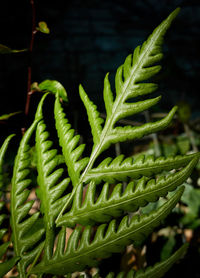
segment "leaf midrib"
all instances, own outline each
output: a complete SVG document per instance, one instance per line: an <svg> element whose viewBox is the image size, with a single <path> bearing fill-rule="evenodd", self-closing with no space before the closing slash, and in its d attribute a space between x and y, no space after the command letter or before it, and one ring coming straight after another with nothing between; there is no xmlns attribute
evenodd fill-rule
<svg viewBox="0 0 200 278"><path fill-rule="evenodd" d="M111 176L113 179L112 175L122 175L128 173L133 173L139 171L145 171L149 170L151 171L154 169L158 168L162 170L165 170L166 164L168 168L169 167L169 163L174 170L177 167L182 167L184 166L195 157L198 155L194 154L189 154L189 155L178 158L177 160L169 161L166 159L162 161L154 161L155 165L147 165L147 161L142 164L138 165L133 163L132 165L128 166L119 165L115 168L119 168L115 170L112 170L112 163L111 161L111 165L105 166L105 168L103 169L99 167L91 169L86 175L84 181L88 181L91 178L99 177L104 176ZM161 163L161 165L158 164Z"/></svg>
<svg viewBox="0 0 200 278"><path fill-rule="evenodd" d="M144 53L140 54L137 64L135 64L131 71L132 72L126 85L122 93L116 97L116 99L114 103L113 102L113 107L111 116L106 123L101 135L100 140L100 142L95 148L91 155L90 161L89 161L87 166L80 178L80 184L84 179L84 177L88 171L92 168L93 164L97 157L101 152L102 147L105 143L105 139L109 131L109 129L112 129L114 122L115 118L115 114L120 102L125 96L124 97L124 92L126 91L129 86L131 81L134 80L133 76L135 75L134 74L141 65L145 56L147 55L148 57L148 53L151 52L151 47L157 40L164 28L167 24L165 23L163 27L161 29L157 29L154 35L154 36L151 37L150 42L146 47Z"/></svg>
<svg viewBox="0 0 200 278"><path fill-rule="evenodd" d="M93 177L94 175L96 176L103 176L101 175L106 176L104 175L108 176L116 174L122 175L124 173L133 173L139 171L143 171L150 170L158 168L162 170L160 166L158 165L154 166L146 167L143 168L139 167L136 169L119 169L115 171L111 171L109 168L108 171L103 170L105 171L98 170L100 171L94 171L97 169L91 169L91 175L90 172L85 176L88 177L86 176L91 177L89 176ZM166 167L164 164L162 167Z"/></svg>
<svg viewBox="0 0 200 278"><path fill-rule="evenodd" d="M87 245L87 250L89 251L83 252L85 251L81 250L81 254L76 255L76 253L72 258L72 254L73 253L67 254L71 256L71 257L67 259L63 258L60 258L59 264L58 262L49 261L52 269L52 265L61 264L66 264L66 260L69 265L69 262L75 260L77 263L78 258L82 257L83 256L87 256L87 254L96 252L99 249L103 249L108 245L114 245L112 244L126 237L128 238L126 239L130 239L129 235L132 234L136 233L143 229L145 229L146 226L151 226L151 224L161 218L162 220L162 216L166 214L166 213L169 209L169 206L166 206L166 202L165 204L165 208L164 210L162 206L161 208L156 211L157 213L160 209L161 211L161 213L157 215L157 217L156 218L151 215L145 217L151 217L152 219L146 223L142 225L140 224L142 223L136 223L140 226L138 228L133 231L129 232L127 230L126 235L121 231L119 232L123 234L120 237L117 233L116 231L115 235L114 233L115 237L113 240L108 241L108 238L105 243L95 243L98 245L95 249L91 244L89 247ZM132 228L131 223L130 226L126 229L130 230ZM47 267L48 269L48 265L43 265L43 267ZM177 198L172 202L174 203ZM78 251L79 250L75 250L74 252ZM170 207L171 209L172 205L172 203ZM93 250L88 250L88 249L92 249Z"/></svg>
<svg viewBox="0 0 200 278"><path fill-rule="evenodd" d="M48 149L43 148L43 146L48 139L47 137L45 140L41 138L45 131L46 133L46 127L43 120L38 124L36 134L36 147L38 158L38 167L39 171L37 172L41 175L38 176L40 180L40 189L42 193L41 195L42 197L42 201L45 212L44 215L45 223L49 223L51 222L52 214L50 214L50 200L51 194L49 194L49 190L50 190L46 177L48 178L45 171L49 161L45 157L45 153L49 151L49 147Z"/></svg>
<svg viewBox="0 0 200 278"><path fill-rule="evenodd" d="M123 205L129 202L131 202L144 197L144 196L151 195L153 193L158 192L164 190L168 187L172 186L180 181L180 180L184 178L181 175L169 185L167 185L161 188L156 188L154 189L150 192L146 192L141 194L141 195L133 197L129 199L127 199L123 201L118 203L118 204L112 204L109 206L101 208L98 208L93 211L88 212L90 213L85 212L86 213L75 214L78 215L80 217L88 214L91 213L102 211L104 210L113 208L119 206L119 204L120 203L120 205ZM159 186L158 183L157 186ZM124 196L120 197L123 198L123 197ZM174 177L169 177L172 178ZM109 199L108 202L110 201Z"/></svg>

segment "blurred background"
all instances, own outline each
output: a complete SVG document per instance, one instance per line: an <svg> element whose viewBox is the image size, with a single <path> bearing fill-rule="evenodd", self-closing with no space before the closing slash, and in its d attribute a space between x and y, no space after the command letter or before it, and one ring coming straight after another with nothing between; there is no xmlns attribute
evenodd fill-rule
<svg viewBox="0 0 200 278"><path fill-rule="evenodd" d="M192 108L193 117L200 116L198 107L199 103L198 98L200 86L199 80L200 76L200 0L127 0L103 1L91 0L57 1L35 0L36 22L45 21L50 29L50 34L37 33L34 42L32 62L32 81L41 82L46 79L54 79L60 81L67 91L71 104L75 106L79 105L78 86L81 83L93 101L97 103L104 109L102 100L103 82L106 73L110 72L112 81L117 67L121 65L128 54L132 53L135 47L143 42L158 24L167 17L170 12L179 6L182 8L180 13L170 29L165 39L163 69L157 78L163 97L161 102L162 108L168 110L181 99L189 103ZM27 80L28 52L0 55L0 110L2 114L20 110L24 111L27 89ZM12 1L7 0L2 3L0 13L1 32L0 37L0 43L14 49L20 49L29 48L31 36L32 16L30 0Z"/></svg>

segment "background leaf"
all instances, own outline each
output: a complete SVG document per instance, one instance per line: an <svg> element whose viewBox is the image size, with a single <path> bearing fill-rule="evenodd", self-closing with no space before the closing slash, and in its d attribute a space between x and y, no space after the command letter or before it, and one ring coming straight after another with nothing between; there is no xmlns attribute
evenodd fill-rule
<svg viewBox="0 0 200 278"><path fill-rule="evenodd" d="M170 256L172 253L174 247L176 243L176 241L174 236L170 236L167 240L163 247L161 251L161 260L165 260L166 258L170 257Z"/></svg>
<svg viewBox="0 0 200 278"><path fill-rule="evenodd" d="M8 113L10 114L5 114L0 116L0 122L2 120L6 120L13 116L18 114L22 112L20 111L16 111L18 112Z"/></svg>
<svg viewBox="0 0 200 278"><path fill-rule="evenodd" d="M27 51L27 49L17 50L12 49L2 44L0 44L0 54L5 54L16 53L23 52Z"/></svg>

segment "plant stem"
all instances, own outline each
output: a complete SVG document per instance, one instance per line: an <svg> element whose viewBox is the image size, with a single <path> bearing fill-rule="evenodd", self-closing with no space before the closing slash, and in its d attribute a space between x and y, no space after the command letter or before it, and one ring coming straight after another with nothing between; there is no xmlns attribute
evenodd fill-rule
<svg viewBox="0 0 200 278"><path fill-rule="evenodd" d="M29 112L30 102L31 95L33 94L33 90L32 92L31 88L32 66L32 56L34 41L36 32L37 34L36 25L36 18L35 7L34 0L30 0L30 2L32 9L32 28L31 39L29 49L29 54L28 71L28 75L27 92L27 97L25 107L25 115L27 116Z"/></svg>

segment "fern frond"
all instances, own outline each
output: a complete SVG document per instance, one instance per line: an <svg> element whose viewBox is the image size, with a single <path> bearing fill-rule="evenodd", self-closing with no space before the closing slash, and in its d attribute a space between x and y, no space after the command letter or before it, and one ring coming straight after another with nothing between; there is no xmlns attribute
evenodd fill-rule
<svg viewBox="0 0 200 278"><path fill-rule="evenodd" d="M13 134L9 136L8 136L3 143L0 149L0 190L3 186L4 185L3 180L3 165L5 154L7 150L10 141L15 135ZM15 264L19 261L20 257L18 257L14 256L14 257L1 263L0 264L0 277L2 277L13 268ZM0 240L3 237L7 230L7 229L1 227L2 223L6 217L6 215L4 214L0 214L0 228L1 226L0 233ZM10 244L10 242L4 242L0 247L0 260L6 252ZM0 201L0 212L5 203L1 201ZM0 191L0 198L2 197L2 192Z"/></svg>
<svg viewBox="0 0 200 278"><path fill-rule="evenodd" d="M87 183L93 180L97 184L103 181L106 182L113 183L117 181L126 181L130 178L138 179L142 176L150 177L155 174L161 173L163 171L169 171L173 169L177 169L186 165L195 157L199 158L200 153L194 153L187 155L178 155L174 157L161 157L157 158L153 155L139 155L134 161L133 157L124 158L124 155L121 155L113 159L109 157L102 161L97 167L92 169L88 171L84 177L84 182Z"/></svg>
<svg viewBox="0 0 200 278"><path fill-rule="evenodd" d="M171 174L166 177L162 176L155 180L156 179L147 180L143 177L138 181L129 183L123 193L123 188L122 184L116 185L109 197L109 193L110 187L108 183L104 185L98 198L95 201L96 186L94 182L91 182L88 187L83 204L83 186L79 185L76 192L71 210L61 218L58 224L73 227L78 223L84 225L92 225L96 222L104 223L110 221L112 217L118 217L122 215L124 211L135 212L139 207L143 207L148 203L157 201L161 197L165 197L169 191L173 191L189 177L193 169L198 162L198 158L194 158L185 168L178 172Z"/></svg>
<svg viewBox="0 0 200 278"><path fill-rule="evenodd" d="M12 135L8 136L3 143L0 149L0 198L1 200L2 195L2 191L1 190L4 184L3 179L3 164L6 151L8 147L10 141L14 135L13 133ZM0 239L2 238L5 233L6 233L7 229L1 227L2 222L3 222L6 217L6 215L5 214L1 214L0 217L0 228L1 226L0 233ZM4 205L4 202L0 200L0 212L1 211Z"/></svg>
<svg viewBox="0 0 200 278"><path fill-rule="evenodd" d="M79 88L80 96L87 110L88 117L92 132L93 137L94 145L96 145L99 143L101 134L102 132L102 123L105 121L99 116L100 114L97 110L96 104L95 106L92 101L90 101L82 86L80 84Z"/></svg>
<svg viewBox="0 0 200 278"><path fill-rule="evenodd" d="M145 135L146 135L157 132L164 129L170 124L177 109L175 105L166 117L158 121L152 123L148 123L144 124L141 126L134 127L130 126L120 127L116 127L110 131L110 133L107 137L104 148L107 149L110 145L111 144L119 142L123 142L127 140L139 139Z"/></svg>
<svg viewBox="0 0 200 278"><path fill-rule="evenodd" d="M74 135L75 131L71 128L71 126L65 116L65 114L59 100L58 96L56 97L55 106L55 115L56 127L58 134L60 145L61 145L66 164L68 168L69 175L71 178L73 186L77 185L79 182L80 174L83 169L84 169L88 162L88 158L84 158L80 159L81 156L84 150L85 146L86 145L82 144L77 147L79 140L80 136L78 135Z"/></svg>
<svg viewBox="0 0 200 278"><path fill-rule="evenodd" d="M67 188L71 179L63 177L64 169L58 166L59 158L57 154L57 150L52 148L53 142L49 140L49 134L46 130L46 125L43 119L37 124L36 135L36 145L37 161L38 178L39 190L38 194L41 201L41 209L44 214L44 222L46 230L46 235L45 254L48 258L53 251L54 235L54 223L56 218L60 211L63 207L67 200L69 196L63 194Z"/></svg>
<svg viewBox="0 0 200 278"><path fill-rule="evenodd" d="M87 166L81 177L81 181L83 181L85 175L92 167L96 158L112 144L118 142L139 138L150 133L156 132L167 127L171 121L176 111L177 107L173 108L166 117L158 121L135 127L130 126L122 127L115 127L116 122L123 118L145 110L156 104L161 97L141 101L133 103L127 102L134 97L151 93L156 90L157 85L150 83L143 83L160 71L161 67L157 63L161 60L163 55L161 49L163 42L163 38L167 30L170 26L172 22L179 12L179 8L178 8L170 14L167 19L160 24L143 44L135 49L133 55L129 55L126 59L123 65L118 68L115 79L116 96L115 100L112 93L110 84L107 73L104 82L104 98L107 115L106 121L103 129L101 126L101 120L95 106L86 95L81 86L80 89L80 95L83 101L87 111L89 120L91 127L94 140L93 150Z"/></svg>
<svg viewBox="0 0 200 278"><path fill-rule="evenodd" d="M48 140L49 134L46 130L46 125L42 119L37 125L36 136L36 149L38 160L37 171L38 169L38 181L40 193L39 194L41 197L42 210L44 213L46 221L48 222L50 227L52 227L54 223L56 217L68 198L68 195L63 196L63 193L66 189L70 181L70 178L61 178L65 169L58 167L58 161L57 150L51 148L52 144L52 141Z"/></svg>
<svg viewBox="0 0 200 278"><path fill-rule="evenodd" d="M182 187L162 206L149 214L145 214L140 216L135 214L129 222L129 217L125 216L120 223L118 227L116 225L116 220L112 220L109 224L106 230L106 224L99 225L93 240L91 242L92 230L91 226L86 226L84 230L81 234L82 227L76 227L70 237L65 252L64 231L63 229L58 239L59 243L57 247L59 249L50 260L43 260L33 268L32 273L49 273L57 275L63 275L67 273L82 270L86 266L93 266L97 263L96 258L105 258L116 252L121 252L123 247L135 241L141 241L166 217L178 202L183 192L184 188Z"/></svg>
<svg viewBox="0 0 200 278"><path fill-rule="evenodd" d="M21 259L18 264L18 269L20 277L24 278L26 268L32 261L41 248L41 244L38 244L41 239L44 232L43 225L40 223L39 218L40 213L38 212L32 215L28 214L33 205L34 201L27 201L30 191L28 188L31 183L31 179L29 178L31 157L30 154L30 148L29 141L38 123L41 119L41 107L46 95L44 95L39 105L34 122L26 132L21 140L17 155L15 160L12 180L11 197L11 223L13 240L15 255L20 257Z"/></svg>
<svg viewBox="0 0 200 278"><path fill-rule="evenodd" d="M6 138L0 149L0 188L2 188L3 184L3 165L4 157L10 141L13 137L14 136L16 135L12 134Z"/></svg>

